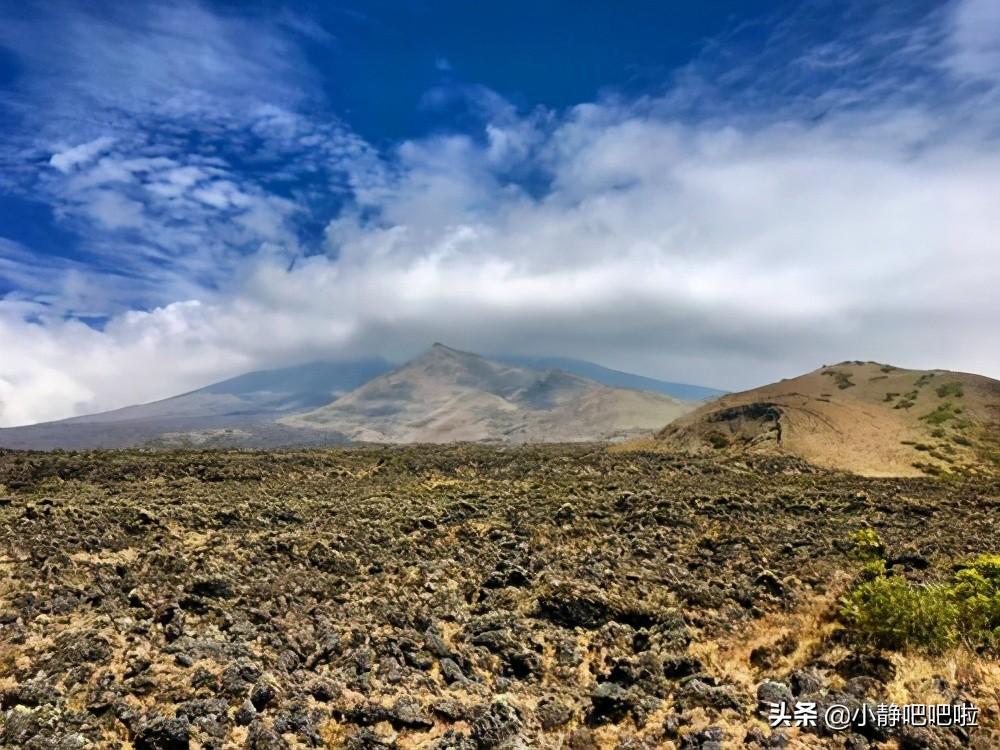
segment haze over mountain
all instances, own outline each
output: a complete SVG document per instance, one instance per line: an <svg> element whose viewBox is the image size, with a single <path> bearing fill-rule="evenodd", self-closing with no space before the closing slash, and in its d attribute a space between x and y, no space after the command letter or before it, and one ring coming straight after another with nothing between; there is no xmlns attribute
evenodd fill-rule
<svg viewBox="0 0 1000 750"><path fill-rule="evenodd" d="M545 356L496 355L492 358L497 361L513 365L538 369L558 369L614 387L635 389L662 393L678 399L687 400L701 400L715 398L729 392L723 390L697 385L665 381L612 369L591 362L565 357Z"/></svg>
<svg viewBox="0 0 1000 750"><path fill-rule="evenodd" d="M688 411L693 407L663 394L610 387L558 369L539 370L507 365L436 343L429 351L404 366L375 379L329 405L310 412L281 419L280 424L317 430L336 430L352 440L383 442L434 442L500 440L520 442L544 442L612 439L649 430Z"/></svg>
<svg viewBox="0 0 1000 750"><path fill-rule="evenodd" d="M853 361L823 367L801 376L719 398L666 426L658 436L660 446L701 451L735 451L778 452L796 455L820 466L846 470L869 476L900 476L1000 469L1000 381L979 375L941 370L908 370L872 362Z"/></svg>
<svg viewBox="0 0 1000 750"><path fill-rule="evenodd" d="M387 391L383 376L394 366L380 358L341 362L318 362L285 368L252 372L167 399L59 421L0 430L0 446L14 448L111 448L151 444L164 445L196 444L265 447L284 445L341 443L350 440L406 441L413 440L584 440L625 435L641 429L652 430L694 406L662 395L672 391L699 394L713 389L659 381L609 369L577 360L563 360L577 369L593 372L597 377L589 380L560 370L541 371L506 365L437 345L426 354L391 374L396 391ZM603 387L601 382L648 384L649 391ZM426 430L418 423L429 418L436 427ZM439 409L432 416L424 412L432 401ZM406 381L422 367L421 377Z"/></svg>

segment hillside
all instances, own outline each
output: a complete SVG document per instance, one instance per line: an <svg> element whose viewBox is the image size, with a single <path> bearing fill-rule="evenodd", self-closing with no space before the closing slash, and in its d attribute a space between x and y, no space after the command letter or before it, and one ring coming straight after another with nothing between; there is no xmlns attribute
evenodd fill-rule
<svg viewBox="0 0 1000 750"><path fill-rule="evenodd" d="M379 377L325 407L279 420L282 425L320 430L333 430L355 441L388 442L436 442L498 440L514 442L554 442L611 439L654 429L690 410L692 406L661 394L609 387L560 370L541 371L499 363L436 343L429 351L400 368Z"/></svg>
<svg viewBox="0 0 1000 750"><path fill-rule="evenodd" d="M869 476L897 476L997 470L1000 453L1000 382L983 376L957 372L908 370L878 363L854 361L821 368L801 376L719 398L665 427L656 438L661 447L705 451L776 452L798 456L820 466L846 470Z"/></svg>
<svg viewBox="0 0 1000 750"><path fill-rule="evenodd" d="M606 367L590 362L566 357L542 356L498 355L490 358L506 364L539 370L550 369L558 369L613 387L661 393L684 401L700 401L716 398L728 392L723 390L697 385L662 380L621 371Z"/></svg>
<svg viewBox="0 0 1000 750"><path fill-rule="evenodd" d="M291 367L251 372L172 397L104 412L33 425L0 429L0 447L30 449L76 449L133 447L168 438L189 442L185 436L195 436L196 443L206 440L228 444L240 443L253 447L299 442L296 433L273 427L273 419L283 414L311 409L329 402L391 368L391 364L379 357L345 362L315 362Z"/></svg>

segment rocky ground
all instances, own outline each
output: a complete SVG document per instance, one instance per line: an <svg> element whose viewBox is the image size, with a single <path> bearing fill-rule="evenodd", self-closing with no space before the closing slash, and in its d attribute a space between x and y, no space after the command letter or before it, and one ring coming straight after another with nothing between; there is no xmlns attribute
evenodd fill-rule
<svg viewBox="0 0 1000 750"><path fill-rule="evenodd" d="M878 652L850 640L836 621L837 600L859 567L849 556L851 532L869 525L879 530L896 570L919 580L975 553L1000 550L994 531L1000 518L1000 487L996 480L868 479L824 471L790 459L694 459L663 453L612 453L598 446L508 448L460 447L251 452L0 453L0 746L7 748L437 748L701 749L733 747L999 748L997 662L962 650L938 657ZM978 730L772 730L757 714L758 701L795 697L823 703L975 702L981 710Z"/></svg>

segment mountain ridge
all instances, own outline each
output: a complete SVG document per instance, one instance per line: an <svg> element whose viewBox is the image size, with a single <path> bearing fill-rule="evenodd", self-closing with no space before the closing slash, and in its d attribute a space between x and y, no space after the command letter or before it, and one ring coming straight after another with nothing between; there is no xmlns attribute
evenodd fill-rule
<svg viewBox="0 0 1000 750"><path fill-rule="evenodd" d="M557 369L540 371L508 365L436 343L431 349L397 369L381 375L334 402L316 410L279 419L280 424L309 429L335 429L353 440L377 442L440 442L489 440L498 437L515 442L540 442L612 439L656 427L656 419L674 418L692 407L664 395L612 388Z"/></svg>
<svg viewBox="0 0 1000 750"><path fill-rule="evenodd" d="M450 404L471 421L461 426L461 416L446 414L449 404L441 401L437 413L424 415L443 433L470 440L524 440L526 434L544 440L549 433L570 441L604 435L616 439L633 431L638 423L648 430L661 426L642 416L643 410L667 419L694 407L656 393L612 388L613 394L597 390L573 404L575 425L584 428L581 435L560 427L555 416L540 414L601 383L555 368L532 370L448 347L439 342L409 362L396 366L381 358L336 362L314 362L292 367L250 372L164 399L56 421L0 430L0 447L28 449L72 449L188 445L262 448L295 445L341 444L352 439L328 424L306 424L282 419L326 407L383 375L405 368L424 367L426 376L460 389L469 387L478 377L481 394L464 393ZM350 423L353 440L386 440L385 432L360 429L356 418ZM538 411L532 428L511 423L510 412L519 410ZM404 394L383 393L382 413L367 416L384 417L401 408L389 402ZM615 426L607 432L593 429L602 419Z"/></svg>

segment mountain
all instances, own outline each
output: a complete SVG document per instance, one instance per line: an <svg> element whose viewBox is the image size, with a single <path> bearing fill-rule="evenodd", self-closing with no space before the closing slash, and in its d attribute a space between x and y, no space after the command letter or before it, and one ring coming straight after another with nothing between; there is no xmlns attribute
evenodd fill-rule
<svg viewBox="0 0 1000 750"><path fill-rule="evenodd" d="M35 425L0 429L0 448L60 449L111 448L141 445L176 435L180 441L186 436L217 443L230 439L262 447L276 440L295 442L296 435L269 425L277 415L316 408L331 401L390 369L392 365L381 357L343 362L317 362L286 368L251 372L173 397L105 412Z"/></svg>
<svg viewBox="0 0 1000 750"><path fill-rule="evenodd" d="M429 352L396 369L384 359L370 359L338 363L318 362L294 367L253 372L159 401L59 421L0 430L0 447L30 449L78 449L141 446L195 446L264 448L294 445L325 445L356 441L398 442L468 440L509 441L573 441L615 439L656 429L695 406L656 392L611 387L557 368L538 370L494 361L436 344Z"/></svg>
<svg viewBox="0 0 1000 750"><path fill-rule="evenodd" d="M690 410L692 406L662 394L610 387L558 369L537 370L510 365L435 344L429 351L401 367L376 378L327 406L278 420L281 425L315 430L333 430L353 440L380 442L432 442L473 441L550 442L615 439L656 428Z"/></svg>
<svg viewBox="0 0 1000 750"><path fill-rule="evenodd" d="M494 360L507 364L535 369L558 369L613 387L662 393L677 399L689 401L698 401L712 399L724 395L727 391L701 386L660 380L616 370L586 361L561 357L546 357L511 355L493 356Z"/></svg>
<svg viewBox="0 0 1000 750"><path fill-rule="evenodd" d="M702 451L728 451L777 452L796 455L816 465L845 470L868 476L899 476L1000 470L1000 381L978 375L940 370L909 370L872 362L852 361L821 368L807 374L743 392L726 395L667 425L656 438L661 447Z"/></svg>

